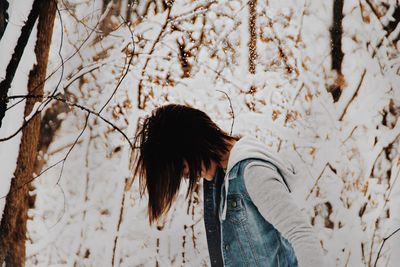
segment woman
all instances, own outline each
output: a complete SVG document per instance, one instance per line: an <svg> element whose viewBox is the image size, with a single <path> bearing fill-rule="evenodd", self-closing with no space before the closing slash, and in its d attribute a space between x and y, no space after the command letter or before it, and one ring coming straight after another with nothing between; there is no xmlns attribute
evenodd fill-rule
<svg viewBox="0 0 400 267"><path fill-rule="evenodd" d="M312 228L291 197L287 181L294 172L277 154L269 150L255 138L231 136L220 129L204 112L187 106L171 104L156 108L151 115L145 118L136 138L136 145L139 149L139 153L135 153L133 175L138 176L141 196L147 191L149 197L148 212L150 224L158 220L167 213L178 192L183 177L190 180L186 198L191 197L199 179L203 177L204 199L204 219L211 266L291 266L310 267L323 266L321 247Z"/></svg>

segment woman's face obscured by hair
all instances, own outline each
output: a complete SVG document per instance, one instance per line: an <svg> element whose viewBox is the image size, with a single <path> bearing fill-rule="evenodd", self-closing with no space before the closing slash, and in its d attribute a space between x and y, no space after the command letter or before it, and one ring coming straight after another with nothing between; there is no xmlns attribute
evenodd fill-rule
<svg viewBox="0 0 400 267"><path fill-rule="evenodd" d="M223 155L228 151L228 144L234 138L219 128L205 112L185 105L169 104L160 107L152 111L151 115L145 118L136 136L135 145L139 150L134 159L135 170L133 175L139 177L139 184L142 195L146 190L150 199L148 208L150 223L157 219L167 212L180 187L182 177L188 178L189 185L186 197L190 197L197 187L200 177L211 181Z"/></svg>
<svg viewBox="0 0 400 267"><path fill-rule="evenodd" d="M206 169L206 168L203 163L202 166L201 177L198 178L203 178L209 181L211 181L213 178L215 174L217 168L217 164L213 161L211 161L211 165L209 169ZM189 166L186 160L184 160L183 167L183 178L185 179L189 179Z"/></svg>

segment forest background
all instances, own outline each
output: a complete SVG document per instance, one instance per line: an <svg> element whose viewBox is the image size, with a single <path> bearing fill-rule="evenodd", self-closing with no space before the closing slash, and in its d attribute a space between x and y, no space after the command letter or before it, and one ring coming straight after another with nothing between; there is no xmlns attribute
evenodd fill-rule
<svg viewBox="0 0 400 267"><path fill-rule="evenodd" d="M167 218L153 227L148 226L146 198L140 200L137 182L130 173L130 156L138 123L154 108L167 103L186 104L205 111L227 132L254 136L295 164L302 171L304 180L294 196L317 233L328 261L334 266L398 266L400 246L400 79L400 6L398 0L337 0L321 1L299 0L224 0L218 1L104 0L100 1L48 0L0 0L0 262L6 266L155 266L210 266L202 216L202 186L188 203L184 198L186 183Z"/></svg>

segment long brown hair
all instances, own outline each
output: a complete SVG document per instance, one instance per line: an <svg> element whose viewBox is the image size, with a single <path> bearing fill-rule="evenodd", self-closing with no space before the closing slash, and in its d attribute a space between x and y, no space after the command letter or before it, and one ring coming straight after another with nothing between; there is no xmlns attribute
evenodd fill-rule
<svg viewBox="0 0 400 267"><path fill-rule="evenodd" d="M201 173L203 163L206 169L210 168L212 160L219 164L224 153L228 152L228 145L230 140L238 140L238 137L231 136L219 128L205 112L188 106L175 104L168 104L153 110L151 115L144 118L135 137L135 149L132 154L133 164L133 177L139 177L139 187L141 198L147 190L149 198L148 207L149 223L151 224L167 213L179 190L183 174L183 161L187 161L189 169L189 186L185 198L191 197Z"/></svg>

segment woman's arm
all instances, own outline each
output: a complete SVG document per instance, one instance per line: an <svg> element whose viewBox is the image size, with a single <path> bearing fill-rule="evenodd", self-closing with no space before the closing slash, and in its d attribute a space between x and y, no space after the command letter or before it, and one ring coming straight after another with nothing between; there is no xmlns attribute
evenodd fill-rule
<svg viewBox="0 0 400 267"><path fill-rule="evenodd" d="M323 260L322 249L318 240L316 234L305 216L301 211L293 199L276 168L273 164L259 162L249 163L244 172L244 179L247 190L253 202L257 207L262 216L269 222L292 244L300 267L315 267L326 266Z"/></svg>

